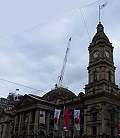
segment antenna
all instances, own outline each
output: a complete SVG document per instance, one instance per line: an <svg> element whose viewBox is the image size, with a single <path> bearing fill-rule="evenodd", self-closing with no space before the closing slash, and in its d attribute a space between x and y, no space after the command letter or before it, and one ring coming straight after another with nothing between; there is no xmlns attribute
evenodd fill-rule
<svg viewBox="0 0 120 138"><path fill-rule="evenodd" d="M63 62L62 68L60 74L60 76L58 76L58 87L61 87L63 82L64 72L65 74L65 69L67 61L68 53L70 48L71 38L71 36L68 41L67 48L65 54L65 56Z"/></svg>

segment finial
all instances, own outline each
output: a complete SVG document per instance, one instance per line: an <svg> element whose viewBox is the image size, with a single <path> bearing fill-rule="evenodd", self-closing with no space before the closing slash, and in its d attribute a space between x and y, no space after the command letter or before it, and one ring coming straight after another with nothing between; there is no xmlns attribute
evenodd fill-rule
<svg viewBox="0 0 120 138"><path fill-rule="evenodd" d="M97 26L97 32L104 32L104 28L102 24L101 23L100 21L99 24Z"/></svg>

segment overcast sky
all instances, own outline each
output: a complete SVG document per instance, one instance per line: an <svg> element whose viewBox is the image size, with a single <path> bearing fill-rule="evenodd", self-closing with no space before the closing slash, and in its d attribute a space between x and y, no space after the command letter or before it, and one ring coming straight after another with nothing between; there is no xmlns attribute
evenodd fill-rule
<svg viewBox="0 0 120 138"><path fill-rule="evenodd" d="M98 23L98 1L94 0L16 0L0 0L0 97L6 97L9 92L14 92L16 88L20 89L19 94L31 93L36 94L41 96L50 90L54 88L55 83L57 83L59 74L61 70L67 44L69 37L72 37L71 45L70 50L68 55L68 59L65 71L64 78L64 86L77 94L81 91L85 92L84 91L84 87L87 82L88 51L88 47L90 42L96 31L96 26ZM109 38L114 47L114 57L116 69L116 83L119 84L120 80L120 17L120 0L109 0L106 7L101 11L101 21L105 28L105 32ZM2 79L11 81L32 87L41 91L34 90L3 81ZM102 3L106 2L101 0L101 4Z"/></svg>

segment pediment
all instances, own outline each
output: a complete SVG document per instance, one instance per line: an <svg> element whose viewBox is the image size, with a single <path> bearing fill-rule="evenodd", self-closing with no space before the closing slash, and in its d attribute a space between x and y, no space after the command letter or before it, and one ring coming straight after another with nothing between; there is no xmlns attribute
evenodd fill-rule
<svg viewBox="0 0 120 138"><path fill-rule="evenodd" d="M35 103L36 100L29 97L30 96L25 96L22 101L20 105L20 106L29 105Z"/></svg>

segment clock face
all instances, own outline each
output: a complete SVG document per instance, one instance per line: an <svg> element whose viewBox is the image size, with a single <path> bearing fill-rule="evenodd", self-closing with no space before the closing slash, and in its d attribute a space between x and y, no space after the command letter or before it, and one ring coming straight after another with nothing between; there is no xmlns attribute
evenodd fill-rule
<svg viewBox="0 0 120 138"><path fill-rule="evenodd" d="M110 55L108 51L105 51L105 55L108 59L110 56Z"/></svg>
<svg viewBox="0 0 120 138"><path fill-rule="evenodd" d="M97 50L95 53L94 51L93 57L96 58L98 57L99 53Z"/></svg>

